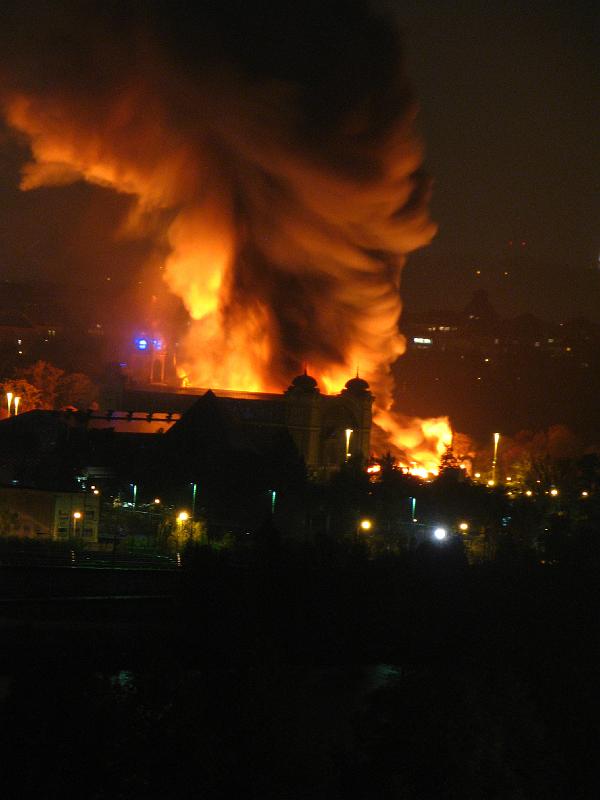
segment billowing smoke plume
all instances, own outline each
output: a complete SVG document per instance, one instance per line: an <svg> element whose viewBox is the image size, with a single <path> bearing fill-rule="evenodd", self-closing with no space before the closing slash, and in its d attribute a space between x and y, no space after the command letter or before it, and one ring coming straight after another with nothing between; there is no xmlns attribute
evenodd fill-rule
<svg viewBox="0 0 600 800"><path fill-rule="evenodd" d="M191 385L278 391L306 364L325 390L337 391L358 367L377 397L376 419L397 441L417 451L443 441L433 429L392 418L390 366L405 347L397 326L401 310L399 284L405 253L427 243L435 232L427 211L428 183L421 170L422 148L414 130L415 107L401 72L401 52L394 22L358 3L299 4L295 11L247 3L201 4L133 1L128 3L35 3L36 16L20 2L11 18L0 69L1 102L7 123L27 138L33 157L23 170L22 189L86 180L129 195L136 200L124 227L168 249L163 274L168 288L182 299L192 320L180 364Z"/></svg>

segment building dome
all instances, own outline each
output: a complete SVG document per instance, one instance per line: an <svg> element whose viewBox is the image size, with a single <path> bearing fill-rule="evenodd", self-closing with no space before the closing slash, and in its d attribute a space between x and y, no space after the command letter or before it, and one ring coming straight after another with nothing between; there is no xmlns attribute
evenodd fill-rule
<svg viewBox="0 0 600 800"><path fill-rule="evenodd" d="M346 382L345 387L345 391L352 394L359 395L363 395L369 393L370 388L368 382L365 380L357 376Z"/></svg>
<svg viewBox="0 0 600 800"><path fill-rule="evenodd" d="M306 372L298 376L293 379L288 391L310 392L313 393L318 391L318 385L316 379L309 375Z"/></svg>

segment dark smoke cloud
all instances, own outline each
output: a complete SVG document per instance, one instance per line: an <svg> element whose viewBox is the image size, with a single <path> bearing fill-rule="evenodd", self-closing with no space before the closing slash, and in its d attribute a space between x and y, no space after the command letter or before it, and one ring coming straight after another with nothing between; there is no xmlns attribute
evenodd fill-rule
<svg viewBox="0 0 600 800"><path fill-rule="evenodd" d="M192 319L185 368L192 383L233 388L279 388L307 361L327 389L336 389L357 363L375 386L382 415L390 401L389 366L404 348L398 330L400 273L405 253L427 242L435 232L427 214L428 182L421 170L422 150L414 129L415 107L401 70L402 51L394 19L358 2L288 4L159 2L61 2L8 4L0 60L0 89L7 123L28 140L33 156L23 170L23 190L84 180L130 196L133 202L119 232L146 238L167 251L163 273L170 291L181 297Z"/></svg>

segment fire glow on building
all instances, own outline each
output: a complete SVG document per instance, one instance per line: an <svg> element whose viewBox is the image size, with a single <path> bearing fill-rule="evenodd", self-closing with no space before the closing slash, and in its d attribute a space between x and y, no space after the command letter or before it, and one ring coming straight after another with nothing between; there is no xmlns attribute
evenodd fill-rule
<svg viewBox="0 0 600 800"><path fill-rule="evenodd" d="M280 392L306 365L325 392L337 394L358 368L374 394L375 447L405 454L420 470L434 470L452 435L447 419L410 419L393 409L393 383L390 368L406 347L398 326L401 311L400 278L407 253L428 243L436 232L428 213L429 183L422 170L423 149L414 129L416 109L402 74L398 36L389 18L355 10L343 19L325 20L329 35L311 48L311 66L305 64L304 41L289 41L285 55L280 46L257 55L232 51L231 39L216 11L211 18L179 20L176 39L166 33L153 3L123 5L127 23L103 18L93 32L74 16L71 37L79 68L72 77L54 64L43 70L41 58L12 72L10 64L2 69L1 103L6 122L28 142L32 159L22 168L22 190L85 181L128 195L132 202L118 234L154 241L166 291L180 298L189 314L189 331L178 352L179 380L189 385L252 392ZM46 35L58 35L57 22L49 12ZM317 80L313 70L323 61Z"/></svg>

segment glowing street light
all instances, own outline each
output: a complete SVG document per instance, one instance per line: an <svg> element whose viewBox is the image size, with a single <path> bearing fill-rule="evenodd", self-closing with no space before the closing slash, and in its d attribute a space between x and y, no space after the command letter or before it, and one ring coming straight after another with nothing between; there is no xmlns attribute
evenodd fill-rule
<svg viewBox="0 0 600 800"><path fill-rule="evenodd" d="M581 496L585 498L589 496L589 492L585 490L584 489L581 493Z"/></svg>
<svg viewBox="0 0 600 800"><path fill-rule="evenodd" d="M525 494L527 495L525 496L531 497L533 494L532 490L526 490Z"/></svg>
<svg viewBox="0 0 600 800"><path fill-rule="evenodd" d="M351 456L350 449L350 442L351 436L353 432L353 429L346 428L345 431L345 438L346 442L345 447L345 458L346 462Z"/></svg>
<svg viewBox="0 0 600 800"><path fill-rule="evenodd" d="M559 493L558 489L554 488L553 487L550 491L550 495L555 497L558 496Z"/></svg>
<svg viewBox="0 0 600 800"><path fill-rule="evenodd" d="M13 393L9 391L9 392L6 393L7 404L8 408L8 415L10 418L12 399L13 401Z"/></svg>
<svg viewBox="0 0 600 800"><path fill-rule="evenodd" d="M368 519L365 518L360 521L359 524L360 529L364 531L368 531L372 529L372 521Z"/></svg>
<svg viewBox="0 0 600 800"><path fill-rule="evenodd" d="M192 489L192 518L195 519L196 498L197 494L197 485L196 481L191 483Z"/></svg>
<svg viewBox="0 0 600 800"><path fill-rule="evenodd" d="M433 534L434 538L438 541L443 541L447 536L447 530L441 527L439 527L434 530Z"/></svg>
<svg viewBox="0 0 600 800"><path fill-rule="evenodd" d="M180 511L177 517L177 520L181 523L183 523L189 520L189 516L188 512L184 511Z"/></svg>
<svg viewBox="0 0 600 800"><path fill-rule="evenodd" d="M21 398L20 396L15 396L14 398L14 402L15 416L18 414L18 410Z"/></svg>
<svg viewBox="0 0 600 800"><path fill-rule="evenodd" d="M154 504L159 505L161 502L159 498L154 498Z"/></svg>
<svg viewBox="0 0 600 800"><path fill-rule="evenodd" d="M458 525L459 529L462 533L466 533L469 529L469 525L468 523L463 521Z"/></svg>
<svg viewBox="0 0 600 800"><path fill-rule="evenodd" d="M493 434L494 440L494 449L492 465L492 479L495 485L496 477L496 470L497 456L498 446L500 438L500 434L501 433L497 432Z"/></svg>

